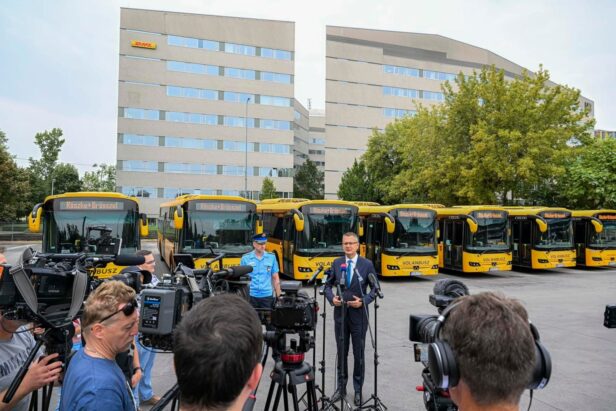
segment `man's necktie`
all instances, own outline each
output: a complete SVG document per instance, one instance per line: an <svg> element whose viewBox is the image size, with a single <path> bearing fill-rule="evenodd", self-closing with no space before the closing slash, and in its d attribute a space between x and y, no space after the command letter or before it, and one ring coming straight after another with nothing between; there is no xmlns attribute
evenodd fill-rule
<svg viewBox="0 0 616 411"><path fill-rule="evenodd" d="M350 287L352 279L352 260L348 260L347 263L347 287Z"/></svg>

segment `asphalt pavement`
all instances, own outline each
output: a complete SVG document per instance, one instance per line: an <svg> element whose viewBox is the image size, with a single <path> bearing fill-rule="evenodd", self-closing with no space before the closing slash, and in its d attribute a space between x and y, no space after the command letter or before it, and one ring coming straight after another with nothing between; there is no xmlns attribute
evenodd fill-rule
<svg viewBox="0 0 616 411"><path fill-rule="evenodd" d="M483 291L499 291L522 302L540 333L542 342L549 350L552 360L552 377L547 387L534 393L531 410L616 410L616 330L603 327L603 313L607 304L616 304L616 268L584 269L563 269L541 271L518 271L460 275L449 273L432 277L412 278L382 279L381 283L385 299L379 300L378 319L378 395L388 410L424 410L422 394L414 388L421 383L422 364L413 361L413 343L408 339L410 314L436 314L436 309L427 301L436 280L446 278L461 280L468 286L471 294ZM333 329L333 310L327 305L325 327L325 391L329 396L334 392L335 356L336 352ZM153 383L156 393L161 395L175 383L172 354L158 354L153 373ZM367 399L373 393L374 373L374 351L368 334L366 342L366 371L363 395ZM254 409L262 411L265 407L273 362L270 358L266 364ZM15 263L27 244L2 244L7 247L5 253L10 263ZM319 316L316 337L316 363L321 362L323 319ZM158 257L155 242L143 242L144 248L151 249L157 256L157 275L168 270ZM528 391L522 395L521 409L528 409L529 395ZM347 386L348 400L352 401L352 382ZM317 383L321 389L321 372L315 371ZM306 361L313 364L312 350L306 354ZM370 306L371 326L374 327L374 310ZM323 299L319 296L320 313L323 313ZM304 385L297 387L300 394L306 390ZM349 354L350 373L352 369L352 354ZM312 296L312 288L305 289Z"/></svg>

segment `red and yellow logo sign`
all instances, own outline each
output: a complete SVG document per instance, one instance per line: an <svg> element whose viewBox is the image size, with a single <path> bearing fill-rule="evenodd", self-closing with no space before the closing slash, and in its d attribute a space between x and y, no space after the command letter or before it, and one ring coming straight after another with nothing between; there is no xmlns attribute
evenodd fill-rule
<svg viewBox="0 0 616 411"><path fill-rule="evenodd" d="M131 42L131 46L134 47L150 49L156 49L157 47L157 43L155 42L149 42L136 40L132 40Z"/></svg>

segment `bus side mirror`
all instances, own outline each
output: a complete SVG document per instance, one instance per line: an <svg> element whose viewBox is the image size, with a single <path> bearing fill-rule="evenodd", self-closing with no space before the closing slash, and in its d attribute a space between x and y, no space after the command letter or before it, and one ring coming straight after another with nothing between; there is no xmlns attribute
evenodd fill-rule
<svg viewBox="0 0 616 411"><path fill-rule="evenodd" d="M395 221L391 215L387 214L386 214L384 219L387 233L390 234L394 233L395 229Z"/></svg>
<svg viewBox="0 0 616 411"><path fill-rule="evenodd" d="M466 221L469 226L470 232L474 234L475 233L476 233L478 229L478 225L476 221L471 217L467 217Z"/></svg>
<svg viewBox="0 0 616 411"><path fill-rule="evenodd" d="M362 221L359 221L358 233L359 237L363 237L364 235L364 226Z"/></svg>
<svg viewBox="0 0 616 411"><path fill-rule="evenodd" d="M440 233L440 229L437 228L436 233L436 238L439 239L441 238Z"/></svg>
<svg viewBox="0 0 616 411"><path fill-rule="evenodd" d="M298 232L300 232L304 230L304 217L302 213L300 211L296 210L292 210L295 227Z"/></svg>
<svg viewBox="0 0 616 411"><path fill-rule="evenodd" d="M256 221L255 234L259 234L263 233L263 224L262 220L258 219Z"/></svg>
<svg viewBox="0 0 616 411"><path fill-rule="evenodd" d="M602 232L604 227L602 223L599 219L593 218L590 220L597 234Z"/></svg>
<svg viewBox="0 0 616 411"><path fill-rule="evenodd" d="M547 230L547 222L542 218L538 218L535 220L541 233L545 233Z"/></svg>
<svg viewBox="0 0 616 411"><path fill-rule="evenodd" d="M182 229L184 220L183 210L181 206L177 206L174 212L173 218L174 226L175 229Z"/></svg>
<svg viewBox="0 0 616 411"><path fill-rule="evenodd" d="M39 233L41 230L41 218L43 209L42 205L44 204L40 203L35 205L30 215L28 215L28 226L29 230L33 233Z"/></svg>
<svg viewBox="0 0 616 411"><path fill-rule="evenodd" d="M139 219L140 223L139 228L140 226L140 236L143 237L147 237L149 234L149 230L147 217L145 213L141 213Z"/></svg>

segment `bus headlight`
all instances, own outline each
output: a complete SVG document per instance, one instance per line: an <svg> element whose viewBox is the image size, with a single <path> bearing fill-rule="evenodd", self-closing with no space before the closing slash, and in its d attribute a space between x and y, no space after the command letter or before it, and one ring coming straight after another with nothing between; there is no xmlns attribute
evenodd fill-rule
<svg viewBox="0 0 616 411"><path fill-rule="evenodd" d="M549 260L545 259L538 259L538 262L542 264L546 264L549 263Z"/></svg>
<svg viewBox="0 0 616 411"><path fill-rule="evenodd" d="M307 267L298 267L298 271L303 273L312 272L313 270L311 268Z"/></svg>
<svg viewBox="0 0 616 411"><path fill-rule="evenodd" d="M474 262L469 262L469 265L472 267L480 267L481 265L480 263Z"/></svg>
<svg viewBox="0 0 616 411"><path fill-rule="evenodd" d="M387 265L387 269L392 270L400 270L399 266L395 265Z"/></svg>

